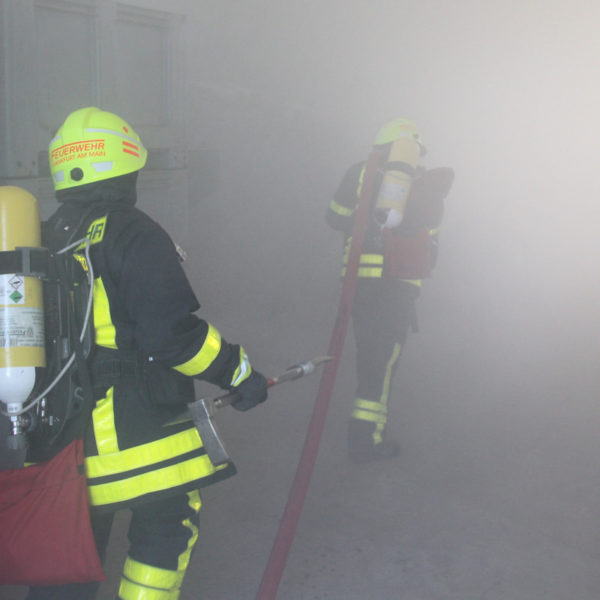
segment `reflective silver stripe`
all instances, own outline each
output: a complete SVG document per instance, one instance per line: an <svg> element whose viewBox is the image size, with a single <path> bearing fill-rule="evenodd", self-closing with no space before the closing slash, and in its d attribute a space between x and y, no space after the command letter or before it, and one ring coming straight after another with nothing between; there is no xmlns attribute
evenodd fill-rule
<svg viewBox="0 0 600 600"><path fill-rule="evenodd" d="M240 346L240 363L238 367L234 373L231 384L234 388L247 378L250 374L252 370L248 357L244 349Z"/></svg>
<svg viewBox="0 0 600 600"><path fill-rule="evenodd" d="M94 133L103 133L117 136L127 140L143 149L143 144L139 141L135 139L120 132L112 130L100 128L89 128L84 131Z"/></svg>

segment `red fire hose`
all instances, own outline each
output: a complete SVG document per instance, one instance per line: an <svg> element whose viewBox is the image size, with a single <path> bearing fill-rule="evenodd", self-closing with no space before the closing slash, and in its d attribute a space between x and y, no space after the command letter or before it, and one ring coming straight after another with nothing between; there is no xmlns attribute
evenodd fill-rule
<svg viewBox="0 0 600 600"><path fill-rule="evenodd" d="M361 252L366 229L370 202L376 180L377 166L380 156L377 151L373 151L367 160L363 184L356 212L349 255L336 319L330 341L328 355L334 359L325 364L302 452L286 505L262 579L255 600L274 600L277 592L300 516L316 459L333 390L350 316L355 291Z"/></svg>

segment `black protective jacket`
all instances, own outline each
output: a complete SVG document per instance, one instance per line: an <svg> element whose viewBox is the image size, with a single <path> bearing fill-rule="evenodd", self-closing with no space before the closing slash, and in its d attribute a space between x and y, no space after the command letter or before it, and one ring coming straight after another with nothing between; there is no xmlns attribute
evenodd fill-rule
<svg viewBox="0 0 600 600"><path fill-rule="evenodd" d="M68 194L59 208L45 225L46 238L53 252L85 236L90 242L89 250L94 279L93 292L93 316L94 344L89 359L95 404L86 440L86 471L92 505L109 508L196 488L233 474L236 468L230 463L216 467L210 462L197 431L189 421L172 425L165 424L194 398L193 377L230 389L246 379L252 370L243 349L224 340L214 326L194 314L199 304L183 270L177 249L164 229L143 212L135 208L135 188L105 185ZM79 265L88 266L81 244L72 255Z"/></svg>

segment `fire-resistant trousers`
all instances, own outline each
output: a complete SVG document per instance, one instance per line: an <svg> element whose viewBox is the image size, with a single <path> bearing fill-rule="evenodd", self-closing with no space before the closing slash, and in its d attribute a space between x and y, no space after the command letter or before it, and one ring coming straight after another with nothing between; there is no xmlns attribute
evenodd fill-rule
<svg viewBox="0 0 600 600"><path fill-rule="evenodd" d="M375 445L383 441L387 423L388 405L392 389L393 378L397 368L401 351L406 341L410 326L416 331L416 300L419 294L419 286L401 280L385 279L365 279L358 280L352 310L352 319L356 348L356 365L357 389L349 429L349 451L360 452L367 451Z"/></svg>
<svg viewBox="0 0 600 600"><path fill-rule="evenodd" d="M131 510L132 514L128 532L130 545L116 598L120 600L176 600L198 536L198 514L201 504L199 492L192 492L134 506ZM26 600L93 600L96 596L100 583L80 583L53 586L31 587ZM97 514L92 509L92 525L99 553L103 560L108 544L114 513Z"/></svg>

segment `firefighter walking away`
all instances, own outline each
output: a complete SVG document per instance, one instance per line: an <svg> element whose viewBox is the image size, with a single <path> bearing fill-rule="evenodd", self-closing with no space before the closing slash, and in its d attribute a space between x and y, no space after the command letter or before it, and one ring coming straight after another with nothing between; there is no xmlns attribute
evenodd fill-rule
<svg viewBox="0 0 600 600"><path fill-rule="evenodd" d="M426 152L416 125L408 119L397 118L382 126L373 144L378 156L374 190L369 199L368 219L360 255L356 288L352 308L352 320L355 337L357 386L348 428L348 451L351 459L359 463L394 457L400 452L398 442L388 437L388 410L393 397L393 381L400 356L410 330L417 332L416 302L424 279L430 276L437 256L438 232L443 213L443 202L453 182L454 172L449 168L427 169L418 162ZM350 251L355 218L367 164L363 161L353 165L347 170L326 212L326 223L344 235L345 250L342 271L344 277Z"/></svg>

